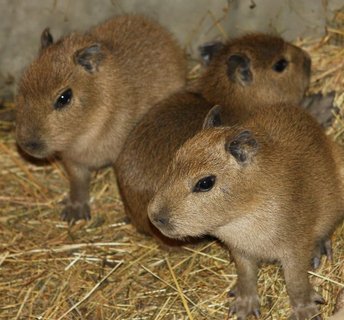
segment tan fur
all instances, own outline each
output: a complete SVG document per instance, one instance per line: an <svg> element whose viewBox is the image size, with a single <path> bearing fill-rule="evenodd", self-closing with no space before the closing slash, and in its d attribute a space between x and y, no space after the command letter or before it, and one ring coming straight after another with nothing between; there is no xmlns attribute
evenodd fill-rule
<svg viewBox="0 0 344 320"><path fill-rule="evenodd" d="M183 86L185 82L186 64L183 53L170 33L157 23L142 16L130 15L115 17L91 29L86 34L72 33L50 45L47 28L42 35L42 48L37 58L27 69L23 75L19 85L19 93L17 99L17 141L25 151L38 158L50 157L56 154L60 156L69 174L71 183L70 202L62 215L68 221L83 218L89 218L88 191L91 171L115 162L127 136L138 120L157 102ZM60 110L54 110L54 103L61 93L69 87L73 90L73 98L69 105ZM78 60L83 51L89 52L95 44L98 51L87 61L93 64L89 70ZM38 141L45 146L32 150L29 145Z"/></svg>
<svg viewBox="0 0 344 320"><path fill-rule="evenodd" d="M343 309L339 311L329 318L329 320L343 320L344 318L344 309Z"/></svg>
<svg viewBox="0 0 344 320"><path fill-rule="evenodd" d="M115 165L119 185L127 214L131 219L133 224L142 232L155 235L162 238L158 231L150 222L147 216L147 206L154 193L157 183L166 170L169 162L180 145L201 129L204 117L210 109L219 99L229 103L250 100L253 108L260 100L274 102L282 101L292 103L301 100L309 83L310 65L309 57L303 50L285 42L281 38L260 34L252 34L229 42L214 58L201 80L192 90L200 94L195 94L186 90L178 92L153 108L140 122L130 134L118 160ZM227 73L227 60L233 54L239 52L246 55L251 59L251 68L253 75L253 81L244 86L230 79ZM272 67L275 63L283 57L290 59L290 64L284 72L276 74ZM232 111L226 122L234 121L235 116ZM209 103L200 95L204 94L209 99ZM296 85L290 85L291 78ZM267 98L263 96L269 92ZM210 91L214 92L212 97ZM284 95L287 89L288 94ZM239 110L239 105L235 112Z"/></svg>
<svg viewBox="0 0 344 320"><path fill-rule="evenodd" d="M344 217L344 190L340 172L343 165L343 159L339 159L337 147L324 133L320 125L300 108L279 104L270 106L256 106L249 119L245 117L233 127L207 128L185 143L177 152L148 209L150 219L165 236L180 239L187 236L198 236L209 234L217 237L229 247L234 258L238 271L237 296L233 311L244 320L250 313L257 314L259 307L256 285L257 279L257 268L259 261L279 261L282 265L288 291L293 309L292 319L304 320L316 315L319 311L314 302L323 300L313 290L308 280L307 273L311 258L319 242L329 237L335 227ZM201 178L213 175L217 177L214 186L210 191L195 192L193 188ZM235 156L234 150L240 150L244 156L242 161ZM245 133L250 136L243 143L239 138Z"/></svg>

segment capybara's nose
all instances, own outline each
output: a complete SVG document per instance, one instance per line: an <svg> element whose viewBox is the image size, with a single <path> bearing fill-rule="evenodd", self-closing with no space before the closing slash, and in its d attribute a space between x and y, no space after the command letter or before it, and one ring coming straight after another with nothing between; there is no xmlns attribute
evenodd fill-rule
<svg viewBox="0 0 344 320"><path fill-rule="evenodd" d="M40 151L44 149L44 143L42 141L38 140L30 140L23 143L22 144L23 149L29 152L35 152Z"/></svg>
<svg viewBox="0 0 344 320"><path fill-rule="evenodd" d="M157 227L164 227L168 225L170 221L169 215L169 211L167 208L163 208L158 211L154 212L152 212L150 216L151 216L152 223Z"/></svg>
<svg viewBox="0 0 344 320"><path fill-rule="evenodd" d="M158 225L163 226L167 225L169 222L169 218L166 216L159 214L158 214L154 216L153 221L154 219L154 224Z"/></svg>
<svg viewBox="0 0 344 320"><path fill-rule="evenodd" d="M41 158L45 157L46 155L47 144L42 140L40 139L30 138L32 139L17 140L18 143L22 150L23 150L28 154L34 157Z"/></svg>

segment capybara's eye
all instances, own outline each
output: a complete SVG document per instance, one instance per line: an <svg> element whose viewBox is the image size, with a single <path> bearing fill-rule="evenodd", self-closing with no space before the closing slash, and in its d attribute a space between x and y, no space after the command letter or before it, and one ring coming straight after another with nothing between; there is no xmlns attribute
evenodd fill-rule
<svg viewBox="0 0 344 320"><path fill-rule="evenodd" d="M208 176L201 179L197 182L193 190L193 192L204 192L208 191L212 189L215 183L216 177L213 175L209 176Z"/></svg>
<svg viewBox="0 0 344 320"><path fill-rule="evenodd" d="M73 94L71 89L67 89L58 97L54 104L54 108L58 110L61 109L70 103L72 98Z"/></svg>
<svg viewBox="0 0 344 320"><path fill-rule="evenodd" d="M279 60L273 65L273 70L280 73L284 71L287 67L289 63L286 59L283 58Z"/></svg>

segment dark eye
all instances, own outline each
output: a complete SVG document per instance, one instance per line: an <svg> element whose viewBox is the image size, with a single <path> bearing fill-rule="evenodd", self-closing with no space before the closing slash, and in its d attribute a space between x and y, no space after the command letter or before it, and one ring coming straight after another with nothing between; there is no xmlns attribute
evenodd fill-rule
<svg viewBox="0 0 344 320"><path fill-rule="evenodd" d="M208 191L212 189L215 183L216 177L212 175L201 179L197 182L193 190L193 192L204 192Z"/></svg>
<svg viewBox="0 0 344 320"><path fill-rule="evenodd" d="M275 71L280 73L284 71L288 65L290 63L285 59L283 58L279 60L273 65L273 70L275 70Z"/></svg>
<svg viewBox="0 0 344 320"><path fill-rule="evenodd" d="M58 110L61 109L69 104L71 101L73 94L71 89L67 89L58 97L54 104L54 108Z"/></svg>

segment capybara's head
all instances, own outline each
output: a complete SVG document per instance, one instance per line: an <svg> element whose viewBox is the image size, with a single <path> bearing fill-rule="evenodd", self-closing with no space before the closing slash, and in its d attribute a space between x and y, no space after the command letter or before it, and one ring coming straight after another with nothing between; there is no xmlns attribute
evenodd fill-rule
<svg viewBox="0 0 344 320"><path fill-rule="evenodd" d="M219 106L211 109L204 122L204 129L189 140L178 150L168 170L149 205L148 211L150 220L164 235L173 238L183 238L189 236L195 237L214 233L219 227L227 224L232 221L249 213L255 200L252 191L253 187L251 181L255 179L255 175L264 143L248 128L232 127L219 127Z"/></svg>
<svg viewBox="0 0 344 320"><path fill-rule="evenodd" d="M222 45L216 42L200 49L210 62L199 82L202 91L207 99L215 104L230 105L233 99L239 99L244 105L249 104L254 106L255 102L272 104L283 102L297 105L303 97L309 85L311 69L311 60L309 55L302 49L285 41L280 37L264 34L249 34Z"/></svg>
<svg viewBox="0 0 344 320"><path fill-rule="evenodd" d="M101 44L92 42L87 36L81 36L77 34L72 34L55 42L48 29L44 29L41 38L41 47L38 56L24 72L19 83L17 99L17 125L16 129L17 141L21 148L30 155L39 158L49 157L56 152L62 151L69 146L70 142L83 132L85 126L89 126L98 110L93 107L98 105L100 99L106 99L103 95L103 84L106 79L100 75L109 55L108 51Z"/></svg>

